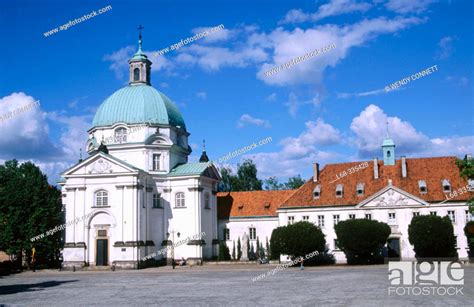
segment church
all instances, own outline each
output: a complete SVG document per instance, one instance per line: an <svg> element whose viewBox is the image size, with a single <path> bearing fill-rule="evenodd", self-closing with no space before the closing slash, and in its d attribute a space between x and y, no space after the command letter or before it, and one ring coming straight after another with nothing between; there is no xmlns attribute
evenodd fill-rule
<svg viewBox="0 0 474 307"><path fill-rule="evenodd" d="M465 202L474 195L474 183L461 177L455 162L457 157L405 158L395 159L395 145L388 135L382 145L383 160L330 164L321 169L318 163L313 163L313 176L297 190L236 192L216 192L221 179L218 169L210 162L204 149L198 163L192 163L187 161L192 151L188 143L190 134L179 110L169 98L151 86L151 62L142 50L142 40L140 34L138 50L129 61L129 85L116 91L102 103L95 114L86 147L88 157L64 171L60 183L66 221L80 220L65 229L64 267L107 266L135 269L144 266L143 259L150 255L156 255L155 259L186 259L190 264L217 257L219 242L226 242L231 251L237 240L247 236L254 247L258 238L264 245L276 227L302 221L309 221L319 226L326 236L327 247L339 263L346 262L344 253L338 249L334 225L345 219L364 218L387 222L393 230L387 242L388 248L402 259L414 259L414 251L408 240L408 226L412 217L421 214L448 215L453 222L459 256L466 259L468 249L463 227L472 217ZM452 192L466 190L452 197ZM164 254L158 253L164 248L168 251Z"/></svg>

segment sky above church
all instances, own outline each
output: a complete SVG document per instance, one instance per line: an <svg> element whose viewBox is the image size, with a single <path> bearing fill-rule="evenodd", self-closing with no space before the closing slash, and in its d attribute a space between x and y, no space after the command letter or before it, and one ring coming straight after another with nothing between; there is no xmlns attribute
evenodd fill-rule
<svg viewBox="0 0 474 307"><path fill-rule="evenodd" d="M257 165L259 178L276 176L282 180L300 173L304 179L311 175L311 164L316 161L321 165L349 161L361 161L382 156L381 144L388 130L396 145L396 157L463 156L474 151L473 58L473 5L471 0L413 0L235 1L0 1L0 31L3 41L0 53L0 162L15 158L21 161L31 160L39 165L53 184L59 177L59 173L78 161L80 148L84 150L95 111L108 96L128 84L128 60L137 49L138 25L143 25L143 48L152 62L151 84L172 99L183 114L190 136L189 140L193 151L190 162L199 158L203 138L210 159L217 160L229 153L269 137L272 141L224 163L233 168L245 158L251 158ZM161 55L154 53L221 24L225 28ZM270 75L264 72L327 46L335 46ZM45 33L109 5L112 9L49 35ZM9 117L4 115L29 105L33 106Z"/></svg>

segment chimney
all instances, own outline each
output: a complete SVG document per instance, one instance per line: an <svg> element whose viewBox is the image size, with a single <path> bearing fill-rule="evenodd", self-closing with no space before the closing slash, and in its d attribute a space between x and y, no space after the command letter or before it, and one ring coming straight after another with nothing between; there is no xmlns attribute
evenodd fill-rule
<svg viewBox="0 0 474 307"><path fill-rule="evenodd" d="M404 178L408 177L407 176L406 156L405 158L405 156L402 156L401 160L402 176Z"/></svg>
<svg viewBox="0 0 474 307"><path fill-rule="evenodd" d="M376 158L375 157L373 161L374 173L374 179L378 179L379 178L378 165L378 159Z"/></svg>
<svg viewBox="0 0 474 307"><path fill-rule="evenodd" d="M313 182L318 182L319 178L319 163L313 163Z"/></svg>

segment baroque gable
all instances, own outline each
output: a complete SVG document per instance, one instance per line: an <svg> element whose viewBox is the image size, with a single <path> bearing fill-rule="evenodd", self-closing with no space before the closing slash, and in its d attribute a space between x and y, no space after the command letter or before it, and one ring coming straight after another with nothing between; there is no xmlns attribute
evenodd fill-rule
<svg viewBox="0 0 474 307"><path fill-rule="evenodd" d="M63 176L93 175L119 174L130 173L135 173L139 170L116 158L102 153L98 153L74 166L65 172Z"/></svg>
<svg viewBox="0 0 474 307"><path fill-rule="evenodd" d="M407 207L417 207L429 205L425 201L405 191L391 185L388 186L357 205L358 208L362 207L367 208L381 208L388 207L386 208Z"/></svg>

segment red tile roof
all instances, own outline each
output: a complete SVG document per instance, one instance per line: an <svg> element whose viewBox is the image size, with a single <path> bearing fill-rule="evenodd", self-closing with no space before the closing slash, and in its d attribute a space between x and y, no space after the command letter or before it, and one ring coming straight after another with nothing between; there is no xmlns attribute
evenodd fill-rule
<svg viewBox="0 0 474 307"><path fill-rule="evenodd" d="M327 206L350 205L355 205L387 186L390 179L393 185L428 202L440 202L446 200L445 194L442 187L442 180L447 179L451 185L451 191L455 191L467 185L467 180L461 177L459 169L456 164L456 157L434 157L432 158L422 158L406 159L407 169L407 177L403 179L401 167L402 160L396 160L396 164L392 166L385 166L383 161L378 160L379 178L374 180L374 161L366 161L369 166L336 180L341 172L365 162L356 162L333 164L328 164L321 170L318 182L313 182L312 177L279 207ZM464 201L474 197L474 192L468 192L451 199L455 201ZM418 180L426 181L427 194L420 193ZM364 183L364 196L357 196L356 188L358 183ZM318 184L321 188L320 199L313 199L313 191ZM336 187L339 183L343 185L343 197L336 197Z"/></svg>
<svg viewBox="0 0 474 307"><path fill-rule="evenodd" d="M220 192L217 194L218 212L218 219L226 219L230 217L270 216L277 216L276 209L297 190L279 190L277 191L259 191L237 192Z"/></svg>

